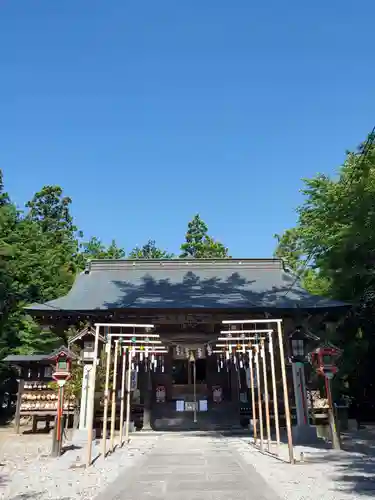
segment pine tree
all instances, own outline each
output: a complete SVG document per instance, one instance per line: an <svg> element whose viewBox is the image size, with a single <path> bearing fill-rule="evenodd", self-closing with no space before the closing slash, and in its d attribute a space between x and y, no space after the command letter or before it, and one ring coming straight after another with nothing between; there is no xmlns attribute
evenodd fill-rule
<svg viewBox="0 0 375 500"><path fill-rule="evenodd" d="M228 250L222 243L215 241L212 237L208 235L208 226L201 218L199 214L196 214L188 224L188 229L186 235L186 241L181 246L181 258L229 258Z"/></svg>

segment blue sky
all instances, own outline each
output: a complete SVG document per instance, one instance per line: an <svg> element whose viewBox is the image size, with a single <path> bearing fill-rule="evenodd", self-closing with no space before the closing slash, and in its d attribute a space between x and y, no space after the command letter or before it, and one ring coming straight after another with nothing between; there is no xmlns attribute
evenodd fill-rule
<svg viewBox="0 0 375 500"><path fill-rule="evenodd" d="M343 162L345 150L356 147L375 124L375 70L373 55L374 0L314 1L185 0L103 1L87 0L1 0L0 5L0 143L0 163L8 190L20 207L44 184L59 184L73 200L73 214L87 237L95 235L107 242L114 238L128 250L152 237L161 246L177 252L190 218L198 211L209 226L210 233L228 246L233 257L271 257L275 243L272 235L295 224L295 208L301 200L301 178L313 176L317 172L332 173Z"/></svg>

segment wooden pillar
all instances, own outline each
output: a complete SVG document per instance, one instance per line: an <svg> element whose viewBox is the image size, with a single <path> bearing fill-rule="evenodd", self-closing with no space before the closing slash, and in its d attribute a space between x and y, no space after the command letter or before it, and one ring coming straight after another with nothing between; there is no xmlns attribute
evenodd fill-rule
<svg viewBox="0 0 375 500"><path fill-rule="evenodd" d="M87 455L86 463L86 467L90 466L92 462L92 447L93 437L94 415L95 392L96 378L96 372L98 361L99 335L99 327L100 326L96 325L93 362L92 368L90 372L90 384L89 388L88 409L87 408L88 414L87 424L88 432Z"/></svg>
<svg viewBox="0 0 375 500"><path fill-rule="evenodd" d="M21 410L22 396L24 388L24 381L23 379L19 379L18 384L17 403L16 403L15 424L15 433L18 434L20 433L20 414Z"/></svg>
<svg viewBox="0 0 375 500"><path fill-rule="evenodd" d="M289 459L291 464L295 464L294 456L292 436L291 421L290 416L289 397L288 390L286 373L285 364L285 357L284 353L283 336L282 332L281 319L277 323L278 339L279 343L280 361L283 386L284 402L286 423L288 444L289 454Z"/></svg>

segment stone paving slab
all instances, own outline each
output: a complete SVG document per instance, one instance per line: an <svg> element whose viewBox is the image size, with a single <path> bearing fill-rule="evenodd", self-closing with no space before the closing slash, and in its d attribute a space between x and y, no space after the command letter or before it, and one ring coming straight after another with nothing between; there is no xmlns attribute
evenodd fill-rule
<svg viewBox="0 0 375 500"><path fill-rule="evenodd" d="M159 439L155 447L135 469L129 469L102 493L96 500L176 500L228 500L232 499L241 500L278 500L278 496L269 487L262 477L255 471L254 467L248 465L234 448L229 446L226 438L214 433L212 435L196 436L180 435L166 435Z"/></svg>

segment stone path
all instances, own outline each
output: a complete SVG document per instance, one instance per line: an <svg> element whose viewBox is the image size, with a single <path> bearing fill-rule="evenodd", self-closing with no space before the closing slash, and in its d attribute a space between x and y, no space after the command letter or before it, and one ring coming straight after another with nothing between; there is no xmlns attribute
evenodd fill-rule
<svg viewBox="0 0 375 500"><path fill-rule="evenodd" d="M277 496L269 487L264 480L251 465L246 464L238 452L230 446L227 439L219 435L213 434L191 435L169 434L163 436L158 440L154 449L134 468L129 469L122 475L97 498L101 500L145 500L149 499L158 500L207 500L278 500Z"/></svg>

